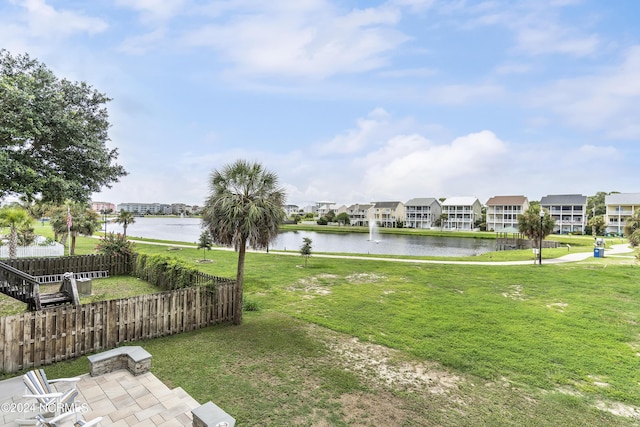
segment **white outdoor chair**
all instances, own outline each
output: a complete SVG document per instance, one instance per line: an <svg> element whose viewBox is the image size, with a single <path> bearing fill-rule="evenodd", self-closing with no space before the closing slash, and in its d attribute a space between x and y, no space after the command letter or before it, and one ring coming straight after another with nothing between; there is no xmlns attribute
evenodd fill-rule
<svg viewBox="0 0 640 427"><path fill-rule="evenodd" d="M62 427L67 425L71 426L70 422L73 422L73 427L87 427L98 426L101 421L104 417L99 417L95 418L90 421L86 421L77 415L81 411L70 411L57 416L51 419L48 419L41 415L40 414L36 416L36 427ZM76 416L75 421L66 422L66 419L71 417Z"/></svg>
<svg viewBox="0 0 640 427"><path fill-rule="evenodd" d="M38 369L27 372L23 377L23 381L26 387L26 391L25 398L35 398L45 413L56 415L73 409L73 402L78 393L75 385L81 378L64 378L52 380L48 380L43 369ZM63 391L59 391L51 384L55 383L64 383L69 386Z"/></svg>

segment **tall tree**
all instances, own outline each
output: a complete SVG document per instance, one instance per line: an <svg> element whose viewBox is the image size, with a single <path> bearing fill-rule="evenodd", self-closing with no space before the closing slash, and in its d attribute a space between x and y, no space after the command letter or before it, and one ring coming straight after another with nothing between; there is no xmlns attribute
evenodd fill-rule
<svg viewBox="0 0 640 427"><path fill-rule="evenodd" d="M606 224L605 220L604 215L597 215L589 218L588 224L591 228L591 231L594 237L598 235L604 235L606 228Z"/></svg>
<svg viewBox="0 0 640 427"><path fill-rule="evenodd" d="M335 220L340 223L344 225L350 225L350 218L349 214L345 212L341 212L340 214L336 215Z"/></svg>
<svg viewBox="0 0 640 427"><path fill-rule="evenodd" d="M266 248L270 242L276 238L285 215L283 208L285 200L285 192L279 185L277 174L267 170L259 163L251 163L244 160L238 160L233 163L225 165L221 170L214 170L211 176L210 185L211 193L205 204L202 214L203 226L208 228L215 243L234 247L238 252L238 257L234 305L234 316L233 323L237 325L241 323L245 257L247 244L254 248Z"/></svg>
<svg viewBox="0 0 640 427"><path fill-rule="evenodd" d="M75 254L76 237L79 235L91 236L96 231L100 229L100 219L98 213L92 210L88 204L76 202L69 202L67 205L58 207L52 212L51 225L56 235L61 236L63 241L67 239L67 231L70 232L71 241L69 251L71 256Z"/></svg>
<svg viewBox="0 0 640 427"><path fill-rule="evenodd" d="M133 214L131 212L121 209L116 218L115 217L115 222L119 224L122 224L123 230L123 236L126 240L126 236L127 228L128 226L135 223L135 218Z"/></svg>
<svg viewBox="0 0 640 427"><path fill-rule="evenodd" d="M10 194L20 195L29 200L40 198L45 201L61 202L66 199L88 201L92 193L110 185L126 174L122 166L115 164L117 150L107 148L109 122L105 105L110 99L84 82L71 82L64 79L60 80L44 65L26 55L12 56L5 50L0 50L0 147L0 197Z"/></svg>
<svg viewBox="0 0 640 427"><path fill-rule="evenodd" d="M601 215L605 215L606 213L605 197L611 194L618 193L614 191L615 192L598 192L593 196L587 196L587 210L586 214L588 219Z"/></svg>
<svg viewBox="0 0 640 427"><path fill-rule="evenodd" d="M18 236L18 232L20 228L27 226L31 223L32 219L26 210L20 207L14 206L8 206L0 209L0 227L7 227L10 229L9 244L9 258L14 259L17 257Z"/></svg>
<svg viewBox="0 0 640 427"><path fill-rule="evenodd" d="M552 232L555 225L555 221L547 211L542 219L542 226L541 228L540 208L539 203L535 205L531 205L523 214L518 217L518 225L519 231L531 240L534 240L535 247L538 247L540 243L540 238L542 240Z"/></svg>

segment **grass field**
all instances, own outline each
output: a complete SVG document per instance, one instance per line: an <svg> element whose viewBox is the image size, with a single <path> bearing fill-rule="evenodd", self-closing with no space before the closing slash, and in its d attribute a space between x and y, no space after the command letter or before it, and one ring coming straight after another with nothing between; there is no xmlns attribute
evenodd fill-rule
<svg viewBox="0 0 640 427"><path fill-rule="evenodd" d="M640 421L640 308L639 267L633 259L614 257L561 265L480 266L426 264L312 257L305 268L301 256L258 253L247 253L245 298L257 304L261 311L245 313L245 323L238 327L224 325L141 343L153 356L153 372L170 386L181 386L201 402L212 400L236 417L241 425L404 425L489 426L512 425L637 425ZM206 272L231 278L235 273L236 254L230 251L210 251L205 255L214 262L198 265L204 251L185 248L169 251L166 246L138 244L139 252L163 253L184 258ZM134 279L121 278L112 282L95 281L94 294L108 298L153 291ZM88 372L86 358L47 367L53 377ZM78 243L88 250L96 242L86 238Z"/></svg>

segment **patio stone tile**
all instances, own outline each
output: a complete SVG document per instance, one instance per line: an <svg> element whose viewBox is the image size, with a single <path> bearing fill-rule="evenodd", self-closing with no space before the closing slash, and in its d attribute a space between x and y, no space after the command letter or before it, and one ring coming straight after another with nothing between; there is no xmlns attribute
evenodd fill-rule
<svg viewBox="0 0 640 427"><path fill-rule="evenodd" d="M136 403L143 409L145 409L153 406L159 403L158 399L154 395L149 392L150 393L136 399Z"/></svg>
<svg viewBox="0 0 640 427"><path fill-rule="evenodd" d="M92 378L89 374L81 375L78 384L79 395L75 401L87 411L82 415L87 421L99 416L104 417L100 425L104 427L167 427L190 426L192 422L191 410L201 405L181 388L170 389L150 372L135 377L126 370L120 370ZM14 401L19 402L26 402L16 385L22 382L16 378L11 381L0 381L0 402ZM23 413L0 413L0 425L13 426L15 418L28 418Z"/></svg>
<svg viewBox="0 0 640 427"><path fill-rule="evenodd" d="M158 425L161 427L185 427L185 426L174 418L172 418L161 424Z"/></svg>
<svg viewBox="0 0 640 427"><path fill-rule="evenodd" d="M115 406L121 409L119 409L109 415L112 420L117 421L125 418L129 416L134 416L134 414L140 411L140 407L136 404L132 405L124 406Z"/></svg>
<svg viewBox="0 0 640 427"><path fill-rule="evenodd" d="M164 418L160 415L158 414L153 416L149 419L155 423L155 425L159 425L164 422L165 422Z"/></svg>
<svg viewBox="0 0 640 427"><path fill-rule="evenodd" d="M131 424L132 427L155 427L156 425L154 422L149 419L134 423L136 424Z"/></svg>
<svg viewBox="0 0 640 427"><path fill-rule="evenodd" d="M165 408L162 404L158 403L154 405L145 409L143 409L137 413L135 415L138 420L139 421L141 421L151 418L155 415L162 413L166 408Z"/></svg>

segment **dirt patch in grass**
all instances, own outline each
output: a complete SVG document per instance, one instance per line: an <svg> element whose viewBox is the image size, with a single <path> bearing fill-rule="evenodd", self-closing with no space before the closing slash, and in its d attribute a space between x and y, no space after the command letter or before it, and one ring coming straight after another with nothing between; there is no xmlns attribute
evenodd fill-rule
<svg viewBox="0 0 640 427"><path fill-rule="evenodd" d="M402 408L402 400L389 393L382 392L375 394L366 394L362 393L344 394L339 398L345 415L344 420L349 426L368 425L404 425L407 421L408 414Z"/></svg>
<svg viewBox="0 0 640 427"><path fill-rule="evenodd" d="M359 273L355 274L352 274L345 277L348 283L355 284L373 283L386 278L385 276L367 273Z"/></svg>
<svg viewBox="0 0 640 427"><path fill-rule="evenodd" d="M640 408L619 402L608 401L599 399L594 402L593 406L598 409L609 413L619 417L622 417L634 420L640 420ZM574 388L566 386L556 389L556 392L568 395L582 398L583 394ZM609 387L608 383L602 381L600 377L590 375L589 378L594 382L591 384L601 387Z"/></svg>
<svg viewBox="0 0 640 427"><path fill-rule="evenodd" d="M618 402L613 402L597 401L594 406L599 409L613 414L617 416L634 419L640 420L640 408L635 408L635 407Z"/></svg>
<svg viewBox="0 0 640 427"><path fill-rule="evenodd" d="M524 297L523 290L523 286L521 285L510 285L507 291L502 293L502 294L505 298L509 298L518 301L524 301L527 299Z"/></svg>
<svg viewBox="0 0 640 427"><path fill-rule="evenodd" d="M569 306L568 305L567 303L558 302L554 303L551 303L546 305L547 308L554 309L558 310L560 312L564 312L564 309Z"/></svg>
<svg viewBox="0 0 640 427"><path fill-rule="evenodd" d="M462 379L446 371L438 363L433 363L409 361L398 351L381 345L363 342L355 338L337 334L329 339L325 336L323 340L333 356L337 356L344 369L360 374L364 378L377 385L381 383L396 390L421 393L442 394L457 388ZM320 330L317 326L313 326L315 334L320 334Z"/></svg>

